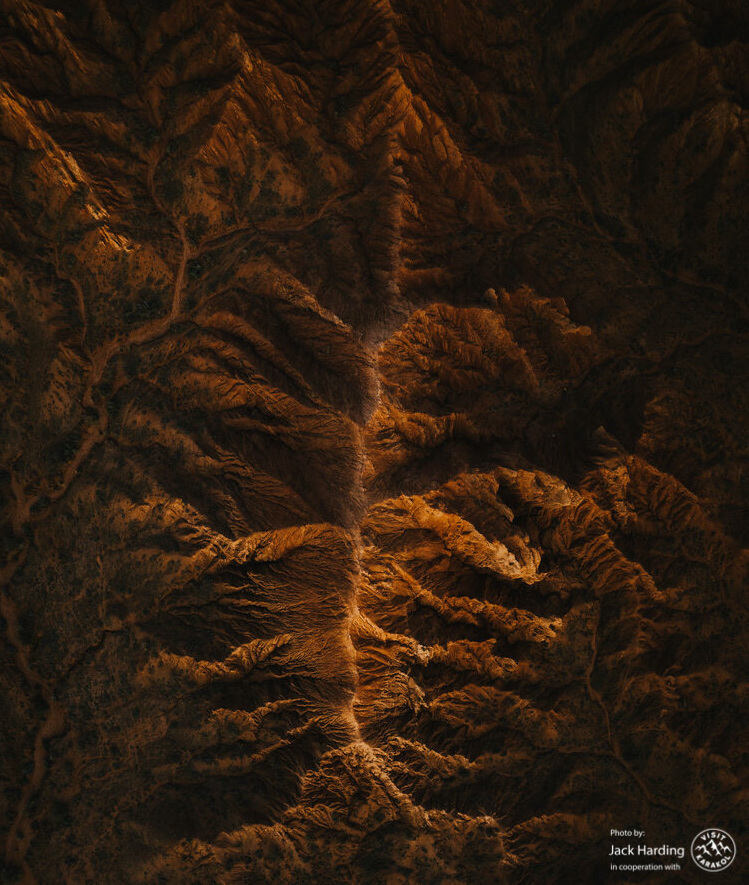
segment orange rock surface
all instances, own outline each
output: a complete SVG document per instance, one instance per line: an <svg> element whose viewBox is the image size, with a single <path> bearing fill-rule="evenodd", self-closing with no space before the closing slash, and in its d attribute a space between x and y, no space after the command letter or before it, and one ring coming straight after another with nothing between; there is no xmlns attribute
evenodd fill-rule
<svg viewBox="0 0 749 885"><path fill-rule="evenodd" d="M736 836L740 855L720 881L738 883L746 873L746 795L747 373L749 11L743 1L346 0L0 1L0 831L5 883L226 883L487 883L576 885L626 881L609 867L610 829L643 828L650 844L686 845L687 857L668 882L702 883L687 848L699 829L718 825Z"/></svg>

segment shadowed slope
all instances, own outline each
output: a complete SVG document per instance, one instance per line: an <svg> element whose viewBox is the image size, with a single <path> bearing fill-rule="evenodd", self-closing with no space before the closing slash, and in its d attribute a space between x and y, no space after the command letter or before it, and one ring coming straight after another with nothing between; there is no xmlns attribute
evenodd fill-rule
<svg viewBox="0 0 749 885"><path fill-rule="evenodd" d="M741 3L558 3L379 2L54 3L5 0L0 48L0 377L2 696L0 815L8 882L608 882L608 829L637 823L656 841L683 844L704 825L723 826L740 836L744 690L746 327L745 300L747 16ZM687 866L673 881L697 881Z"/></svg>

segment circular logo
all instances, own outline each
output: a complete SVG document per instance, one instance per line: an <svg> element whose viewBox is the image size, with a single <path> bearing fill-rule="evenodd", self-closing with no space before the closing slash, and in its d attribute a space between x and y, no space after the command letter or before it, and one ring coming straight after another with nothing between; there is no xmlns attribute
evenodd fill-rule
<svg viewBox="0 0 749 885"><path fill-rule="evenodd" d="M705 871L718 872L728 868L736 857L736 844L731 835L722 829L712 828L701 831L694 839L691 845L691 856L696 865Z"/></svg>

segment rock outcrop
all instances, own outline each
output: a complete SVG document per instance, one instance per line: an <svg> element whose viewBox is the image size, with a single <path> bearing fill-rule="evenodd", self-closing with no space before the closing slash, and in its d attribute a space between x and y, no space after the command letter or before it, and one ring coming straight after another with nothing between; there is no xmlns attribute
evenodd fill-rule
<svg viewBox="0 0 749 885"><path fill-rule="evenodd" d="M653 843L687 845L704 826L722 826L740 839L746 818L746 604L747 274L749 10L738 0L520 2L382 0L173 2L0 0L0 616L2 881L29 883L601 883L626 879L609 869L610 829L639 826ZM669 882L702 881L688 857ZM739 883L746 859L740 856L721 881Z"/></svg>

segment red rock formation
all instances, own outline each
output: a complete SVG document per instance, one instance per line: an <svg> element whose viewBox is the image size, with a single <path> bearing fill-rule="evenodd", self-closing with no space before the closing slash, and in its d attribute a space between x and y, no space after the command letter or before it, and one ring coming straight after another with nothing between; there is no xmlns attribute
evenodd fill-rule
<svg viewBox="0 0 749 885"><path fill-rule="evenodd" d="M747 125L749 14L740 2L496 2L348 0L314 3L0 0L0 461L2 772L0 802L6 882L623 883L609 863L611 828L644 828L649 844L686 845L687 857L667 881L701 882L687 848L700 828L719 825L736 836L740 855L721 881L740 882L745 814L745 542Z"/></svg>

